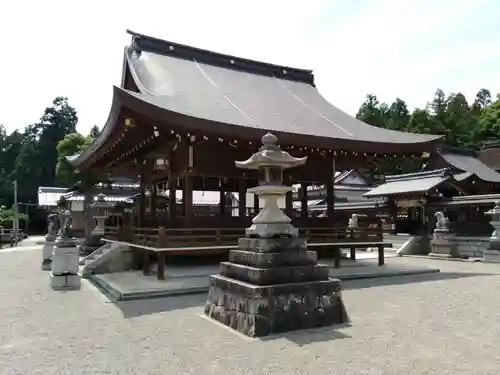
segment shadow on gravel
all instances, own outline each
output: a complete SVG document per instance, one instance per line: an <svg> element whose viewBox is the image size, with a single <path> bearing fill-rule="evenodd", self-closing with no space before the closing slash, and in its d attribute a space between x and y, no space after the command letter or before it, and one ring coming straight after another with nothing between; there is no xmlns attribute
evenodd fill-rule
<svg viewBox="0 0 500 375"><path fill-rule="evenodd" d="M199 313L203 313L203 309L207 297L206 293L178 296L174 296L151 299L143 299L127 301L120 301L112 303L121 310L124 318L131 318L139 316L184 309L192 307L198 307ZM458 279L463 278L483 276L498 276L497 274L479 273L463 273L442 272L438 273L401 276L403 275L357 280L347 280L343 282L344 290L350 290L393 285L400 285L416 283ZM341 333L330 332L333 329L331 327L302 331L303 332L318 332L318 339L324 336L326 331L331 333L330 340L336 338L344 338ZM302 336L292 332L290 337L297 337L297 341ZM317 336L312 335L306 338L310 340ZM285 338L287 334L278 336ZM269 340L275 336L269 336ZM324 341L328 340L324 337ZM338 337L332 336L338 335ZM290 338L291 341L295 341Z"/></svg>
<svg viewBox="0 0 500 375"><path fill-rule="evenodd" d="M464 278L486 276L498 276L497 274L481 273L453 272L439 272L435 273L412 275L400 275L359 280L347 280L343 281L344 290L362 289L367 288L384 286L409 284L416 283L458 279Z"/></svg>
<svg viewBox="0 0 500 375"><path fill-rule="evenodd" d="M258 338L256 340L265 342L280 339L284 339L293 343L298 346L305 346L312 343L322 342L326 342L334 340L348 339L353 337L337 330L350 327L351 323L349 323L332 326L313 328L281 333Z"/></svg>
<svg viewBox="0 0 500 375"><path fill-rule="evenodd" d="M207 297L207 293L201 294L193 294L181 296L174 296L151 299L143 299L127 301L121 301L113 303L116 307L120 309L125 318L131 318L143 315L146 315L175 310L184 309L196 306L200 308L200 313L202 313Z"/></svg>

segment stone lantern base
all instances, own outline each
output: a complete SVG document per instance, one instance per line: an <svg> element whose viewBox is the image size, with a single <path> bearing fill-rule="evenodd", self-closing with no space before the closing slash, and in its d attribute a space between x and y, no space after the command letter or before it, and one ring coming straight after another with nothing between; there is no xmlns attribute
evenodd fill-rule
<svg viewBox="0 0 500 375"><path fill-rule="evenodd" d="M81 279L78 274L79 266L79 255L75 240L71 238L58 238L55 243L52 254L52 263L50 277L50 285L53 290L77 290L81 288Z"/></svg>
<svg viewBox="0 0 500 375"><path fill-rule="evenodd" d="M43 246L42 255L42 260L41 269L44 270L51 270L52 258L52 253L55 242L56 236L53 236L49 234L45 236L45 242Z"/></svg>
<svg viewBox="0 0 500 375"><path fill-rule="evenodd" d="M294 237L286 238L240 238L237 250L230 251L229 262L221 262L220 275L210 275L210 287L208 299L205 306L205 314L211 318L232 328L248 336L255 337L299 329L333 325L348 322L349 319L341 297L342 286L340 280L328 278L328 266L316 264L316 252L307 251L305 239Z"/></svg>
<svg viewBox="0 0 500 375"><path fill-rule="evenodd" d="M488 249L483 250L483 255L482 260L485 262L500 263L500 239L496 234L496 230L490 238L490 242L488 248Z"/></svg>

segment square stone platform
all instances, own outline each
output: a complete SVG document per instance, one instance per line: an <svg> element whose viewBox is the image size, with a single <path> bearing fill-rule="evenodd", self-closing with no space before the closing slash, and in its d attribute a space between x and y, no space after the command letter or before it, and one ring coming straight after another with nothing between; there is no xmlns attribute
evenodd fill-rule
<svg viewBox="0 0 500 375"><path fill-rule="evenodd" d="M116 301L152 298L199 293L207 293L209 289L209 275L219 274L219 264L198 266L185 266L167 265L165 273L166 277L164 281L157 280L156 275L144 276L141 271L132 271L91 275L89 279L95 284L112 300ZM438 268L422 267L411 267L398 262L401 258L388 255L386 264L380 268L377 264L376 254L361 251L356 254L358 260L354 261L342 259L340 269L333 268L333 260L324 259L318 262L328 266L328 276L342 281L386 277L392 277L433 273L440 272Z"/></svg>

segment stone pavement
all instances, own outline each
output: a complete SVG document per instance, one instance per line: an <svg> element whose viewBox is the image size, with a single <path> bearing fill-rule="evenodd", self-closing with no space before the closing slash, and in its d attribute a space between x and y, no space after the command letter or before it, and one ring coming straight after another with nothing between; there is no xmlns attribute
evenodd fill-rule
<svg viewBox="0 0 500 375"><path fill-rule="evenodd" d="M161 297L197 293L208 293L209 285L209 275L219 274L219 264L189 266L173 265L167 264L166 271L166 280L158 281L156 275L144 276L142 271L131 271L91 275L90 279L94 282L114 301ZM343 280L383 277L391 276L398 277L404 274L419 274L439 272L438 268L410 266L396 262L392 262L382 267L378 266L377 258L378 254L373 252L359 251L357 255L358 261L352 261L344 258L339 269L334 268L334 261L330 259L321 259L318 263L330 265L329 276ZM394 253L386 257L396 257Z"/></svg>
<svg viewBox="0 0 500 375"><path fill-rule="evenodd" d="M0 375L103 374L173 375L182 374L253 374L257 375L276 374L321 374L386 375L426 374L452 375L497 374L500 367L500 293L500 264L453 262L412 258L390 258L388 262L423 267L439 267L442 272L437 274L351 281L345 283L344 299L352 321L351 327L321 329L291 333L261 340L247 339L200 316L205 296L197 295L150 300L109 303L90 283L84 282L82 290L71 292L54 292L49 287L48 274L39 269L40 255L38 250L0 252Z"/></svg>

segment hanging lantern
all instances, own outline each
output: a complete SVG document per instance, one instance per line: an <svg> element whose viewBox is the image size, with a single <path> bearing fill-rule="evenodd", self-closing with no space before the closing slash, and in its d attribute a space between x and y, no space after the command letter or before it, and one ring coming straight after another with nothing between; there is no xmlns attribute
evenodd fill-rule
<svg viewBox="0 0 500 375"><path fill-rule="evenodd" d="M169 165L168 160L166 157L162 156L155 159L154 170L155 171L167 171Z"/></svg>

